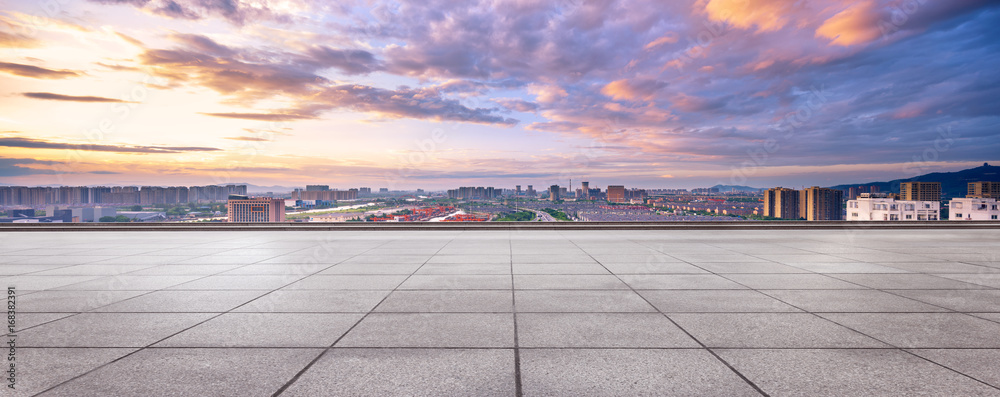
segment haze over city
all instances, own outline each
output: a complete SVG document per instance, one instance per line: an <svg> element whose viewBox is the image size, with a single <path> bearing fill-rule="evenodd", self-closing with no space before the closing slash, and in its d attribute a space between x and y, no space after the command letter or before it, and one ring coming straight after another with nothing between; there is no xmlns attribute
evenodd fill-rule
<svg viewBox="0 0 1000 397"><path fill-rule="evenodd" d="M268 1L255 3L157 0L99 0L74 2L7 1L0 13L0 107L0 183L11 185L185 185L227 183L292 186L319 183L346 186L388 186L394 189L566 184L568 179L654 188L691 188L718 184L812 186L905 178L928 172L959 170L998 160L998 10L994 1L815 1L767 0L491 2L350 2Z"/></svg>

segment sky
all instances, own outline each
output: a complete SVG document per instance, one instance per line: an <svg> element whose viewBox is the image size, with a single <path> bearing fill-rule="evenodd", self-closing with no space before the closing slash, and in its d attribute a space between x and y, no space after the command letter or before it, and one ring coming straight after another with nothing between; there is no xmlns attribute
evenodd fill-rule
<svg viewBox="0 0 1000 397"><path fill-rule="evenodd" d="M445 189L459 186L570 185L585 180L598 187L615 184L647 188L694 188L718 184L763 187L827 186L904 178L937 171L954 171L1000 160L1000 2L979 0L557 0L541 2L522 0L319 1L301 0L7 0L0 10L0 185L192 185L244 182L268 187L326 184L336 188Z"/></svg>

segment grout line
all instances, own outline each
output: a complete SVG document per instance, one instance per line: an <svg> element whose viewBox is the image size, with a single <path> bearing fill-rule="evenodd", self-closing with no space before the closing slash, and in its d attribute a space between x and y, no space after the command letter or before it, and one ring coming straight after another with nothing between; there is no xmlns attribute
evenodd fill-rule
<svg viewBox="0 0 1000 397"><path fill-rule="evenodd" d="M122 360L165 340L226 314L231 312L260 298L258 297L236 306L227 311L219 313L206 319L167 336L150 344L140 348L123 356L104 364L64 381L50 387L36 394L43 394L79 378L86 376L93 372ZM292 284L308 276L308 275L284 285L286 286ZM292 252L297 252L311 248L313 247L306 247ZM275 291L273 290L262 295L261 297ZM376 248L378 247L372 247L369 251ZM61 320L68 318L68 316L60 319ZM334 264L328 267L336 266ZM274 290L283 288L283 286ZM163 291L163 289L156 291Z"/></svg>
<svg viewBox="0 0 1000 397"><path fill-rule="evenodd" d="M329 352L345 337L349 334L381 305L394 292L414 274L429 261L430 257L425 262L412 273L403 280L391 291L387 294L375 305L348 329L304 367L272 394L272 397L280 396L325 355ZM367 253L390 243L395 240L390 240L365 252ZM454 236L449 242L444 244L438 251L439 251L455 240Z"/></svg>
<svg viewBox="0 0 1000 397"><path fill-rule="evenodd" d="M690 338L698 344L707 352L713 356L747 384L762 396L769 397L769 395L755 383L739 371L731 364L725 360L701 341L654 305L644 296L640 294L630 285L623 280L616 274L611 271L599 261L591 255L591 258L597 262L609 272L615 276L619 281L628 286L632 293L638 296L657 312ZM562 236L579 248L581 248L572 240Z"/></svg>
<svg viewBox="0 0 1000 397"><path fill-rule="evenodd" d="M831 319L816 314L825 312L815 312L806 310L798 306L778 298L761 290L750 288L757 292L819 318L884 344L893 348L897 351L914 356L942 367L958 374L996 389L1000 389L1000 387L992 385L961 372L941 364L932 361L896 345L875 337L866 333L838 322ZM890 294L895 296L947 310L953 313L957 313L950 309L937 305L902 296L885 290L869 287L847 280L845 280L823 274L823 275L833 279L861 286L867 288L864 290L872 290ZM746 286L745 284L736 281L724 276L720 275L719 276L740 284ZM856 312L847 312L851 314L860 314ZM841 256L830 254L830 256L840 257ZM971 317L975 317L965 313L961 313ZM943 312L934 312L934 314L940 314ZM924 274L915 272L910 274ZM803 249L808 252L815 252ZM876 314L886 314L884 313L873 313Z"/></svg>
<svg viewBox="0 0 1000 397"><path fill-rule="evenodd" d="M512 232L508 230L508 242L511 258L510 262L511 278L511 285L512 313L514 332L514 365L515 387L515 397L523 397L523 383L521 371L521 365L519 339L517 318L518 314L516 306L516 290L513 257L513 239Z"/></svg>

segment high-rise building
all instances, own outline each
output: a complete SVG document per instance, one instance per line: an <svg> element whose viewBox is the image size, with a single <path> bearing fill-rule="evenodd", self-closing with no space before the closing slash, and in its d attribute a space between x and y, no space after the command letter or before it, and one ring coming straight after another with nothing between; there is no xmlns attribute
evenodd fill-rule
<svg viewBox="0 0 1000 397"><path fill-rule="evenodd" d="M902 201L933 201L940 202L941 198L941 182L904 182L900 184L900 197Z"/></svg>
<svg viewBox="0 0 1000 397"><path fill-rule="evenodd" d="M590 196L589 181L583 181L585 182L581 182L581 190L580 188L581 195L577 197L578 199L589 200Z"/></svg>
<svg viewBox="0 0 1000 397"><path fill-rule="evenodd" d="M306 185L306 191L329 191L330 189L329 185Z"/></svg>
<svg viewBox="0 0 1000 397"><path fill-rule="evenodd" d="M389 189L387 188L379 188L379 193L381 194L385 194L389 193Z"/></svg>
<svg viewBox="0 0 1000 397"><path fill-rule="evenodd" d="M291 198L295 200L316 200L325 201L348 200L353 200L357 199L359 191L355 188L345 190L332 189L322 190L305 190L297 189L293 191Z"/></svg>
<svg viewBox="0 0 1000 397"><path fill-rule="evenodd" d="M1000 182L981 181L979 182L972 182L968 183L967 198L989 198L1000 199Z"/></svg>
<svg viewBox="0 0 1000 397"><path fill-rule="evenodd" d="M362 195L371 195L372 191L370 187L360 187L359 190L359 194Z"/></svg>
<svg viewBox="0 0 1000 397"><path fill-rule="evenodd" d="M560 200L560 187L557 185L551 185L549 189L549 200L551 201L555 201Z"/></svg>
<svg viewBox="0 0 1000 397"><path fill-rule="evenodd" d="M842 220L843 208L842 209L843 195L843 191L832 189L815 187L803 189L799 194L800 198L799 210L800 208L800 217L810 221L825 220Z"/></svg>
<svg viewBox="0 0 1000 397"><path fill-rule="evenodd" d="M516 185L515 190L515 196L520 196L521 194L521 185Z"/></svg>
<svg viewBox="0 0 1000 397"><path fill-rule="evenodd" d="M537 192L533 189L533 185L527 185L526 196L532 197L536 196Z"/></svg>
<svg viewBox="0 0 1000 397"><path fill-rule="evenodd" d="M860 193L859 191L859 187L856 187L852 186L847 189L845 193L848 200L852 200L857 198Z"/></svg>
<svg viewBox="0 0 1000 397"><path fill-rule="evenodd" d="M454 199L491 199L500 196L502 189L491 187L460 187L457 189L452 189L447 191L448 197Z"/></svg>
<svg viewBox="0 0 1000 397"><path fill-rule="evenodd" d="M767 190L764 195L764 216L785 219L800 219L800 191L781 187L775 187Z"/></svg>
<svg viewBox="0 0 1000 397"><path fill-rule="evenodd" d="M621 185L610 185L607 189L607 202L619 203L626 202L625 187Z"/></svg>
<svg viewBox="0 0 1000 397"><path fill-rule="evenodd" d="M265 197L257 197L251 198L244 195L231 195L227 202L228 222L285 222L285 199Z"/></svg>

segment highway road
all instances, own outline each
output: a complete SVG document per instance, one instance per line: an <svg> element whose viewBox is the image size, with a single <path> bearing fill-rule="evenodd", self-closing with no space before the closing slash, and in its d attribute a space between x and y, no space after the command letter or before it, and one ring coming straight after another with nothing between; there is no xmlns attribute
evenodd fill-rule
<svg viewBox="0 0 1000 397"><path fill-rule="evenodd" d="M524 208L527 210L535 213L537 217L536 217L535 221L544 222L558 222L557 220L547 213L543 211Z"/></svg>

